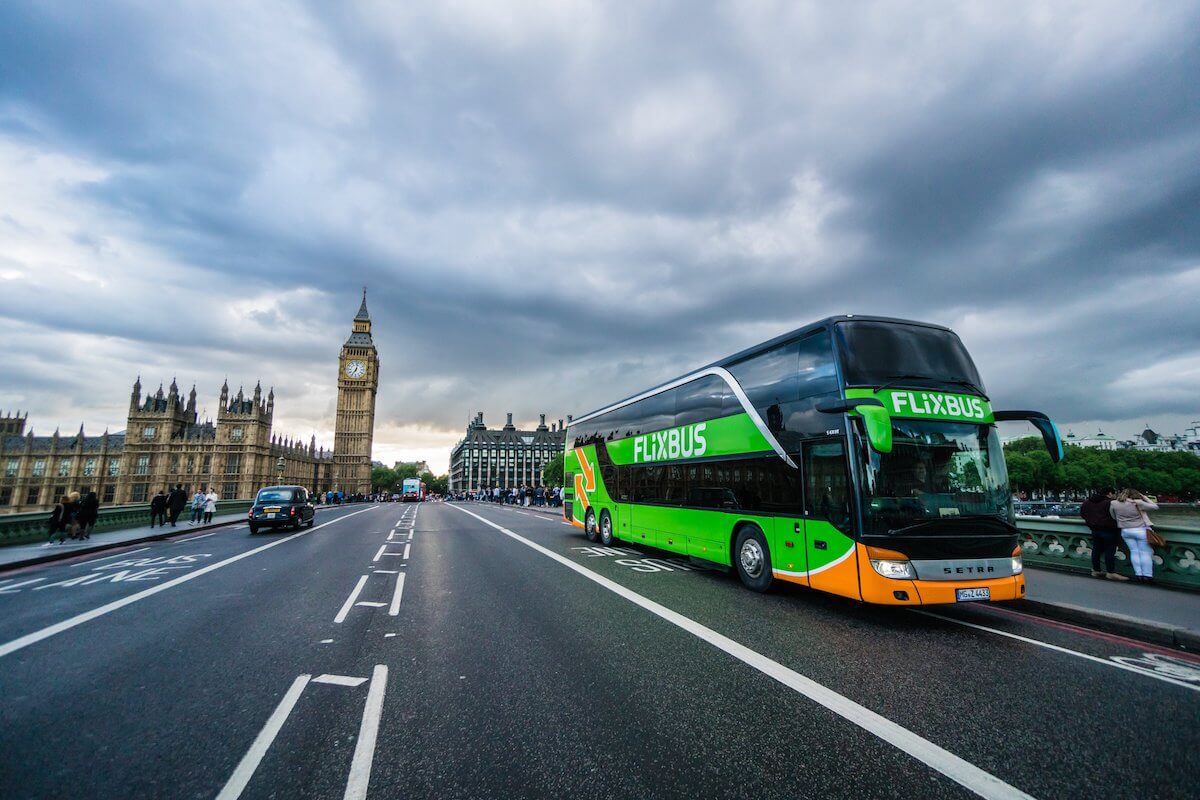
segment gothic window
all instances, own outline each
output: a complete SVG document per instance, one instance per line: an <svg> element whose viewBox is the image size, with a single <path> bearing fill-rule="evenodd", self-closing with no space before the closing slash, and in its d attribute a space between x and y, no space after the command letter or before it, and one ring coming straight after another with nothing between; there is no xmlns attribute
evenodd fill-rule
<svg viewBox="0 0 1200 800"><path fill-rule="evenodd" d="M104 487L102 495L102 503L112 503L115 498L115 484L109 484Z"/></svg>
<svg viewBox="0 0 1200 800"><path fill-rule="evenodd" d="M138 503L145 502L147 498L148 484L144 483L137 483L132 485L131 502Z"/></svg>
<svg viewBox="0 0 1200 800"><path fill-rule="evenodd" d="M226 457L225 474L234 475L239 474L240 470L240 454L232 454ZM228 493L225 494L228 498Z"/></svg>
<svg viewBox="0 0 1200 800"><path fill-rule="evenodd" d="M15 477L17 474L19 466L19 461L16 459L9 459L6 464L5 475L7 477Z"/></svg>
<svg viewBox="0 0 1200 800"><path fill-rule="evenodd" d="M40 487L33 486L35 487L29 487L26 496L26 505L37 505L39 500L40 492Z"/></svg>
<svg viewBox="0 0 1200 800"><path fill-rule="evenodd" d="M116 458L109 459L108 468L108 476L118 476L120 471L120 460Z"/></svg>
<svg viewBox="0 0 1200 800"><path fill-rule="evenodd" d="M7 506L11 504L12 492L12 487L0 487L0 506Z"/></svg>
<svg viewBox="0 0 1200 800"><path fill-rule="evenodd" d="M89 477L94 476L96 473L97 459L93 458L89 458L84 461L83 475Z"/></svg>
<svg viewBox="0 0 1200 800"><path fill-rule="evenodd" d="M145 475L149 474L150 468L150 456L139 456L137 459L134 471L134 475Z"/></svg>
<svg viewBox="0 0 1200 800"><path fill-rule="evenodd" d="M244 431L242 427L234 427L231 431L231 441L240 441L243 439Z"/></svg>
<svg viewBox="0 0 1200 800"><path fill-rule="evenodd" d="M156 434L156 426L148 425L143 427L142 435L144 439L153 439Z"/></svg>
<svg viewBox="0 0 1200 800"><path fill-rule="evenodd" d="M46 465L46 461L43 459L39 459L34 461L32 469L32 475L35 477L41 477L45 475Z"/></svg>
<svg viewBox="0 0 1200 800"><path fill-rule="evenodd" d="M60 459L58 466L58 477L65 477L70 474L71 464L71 459Z"/></svg>

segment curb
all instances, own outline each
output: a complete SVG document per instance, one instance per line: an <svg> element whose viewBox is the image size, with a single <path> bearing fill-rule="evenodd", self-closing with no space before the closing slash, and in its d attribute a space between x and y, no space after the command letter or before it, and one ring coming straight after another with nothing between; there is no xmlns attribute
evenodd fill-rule
<svg viewBox="0 0 1200 800"><path fill-rule="evenodd" d="M118 542L100 543L93 546L65 551L54 551L24 560L0 564L0 573L21 568L73 558L82 555L87 555L137 544L160 541L195 532L213 530L244 523L246 519L242 518L183 530L177 529L170 532L160 533Z"/></svg>
<svg viewBox="0 0 1200 800"><path fill-rule="evenodd" d="M1012 607L1033 615L1084 625L1106 632L1194 652L1200 652L1200 631L1159 623L1152 622L1120 614L1099 611L1064 603L1055 603L1026 599L1013 602Z"/></svg>

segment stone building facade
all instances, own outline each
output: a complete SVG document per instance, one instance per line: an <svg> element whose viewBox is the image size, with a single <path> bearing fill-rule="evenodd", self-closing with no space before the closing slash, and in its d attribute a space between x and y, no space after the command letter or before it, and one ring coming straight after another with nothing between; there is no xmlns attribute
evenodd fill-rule
<svg viewBox="0 0 1200 800"><path fill-rule="evenodd" d="M158 490L181 482L190 492L211 486L222 499L250 498L263 486L279 483L301 485L318 492L340 489L348 494L369 492L371 448L378 366L364 299L339 359L339 394L335 442L345 442L348 449L339 462L332 451L317 446L314 435L307 443L273 432L274 389L264 394L258 383L248 397L241 387L232 395L227 382L221 387L216 421L198 419L195 387L184 397L175 383L143 396L140 378L133 384L124 431L87 436L82 426L74 436L36 436L28 426L28 414L0 414L0 513L48 510L66 493L96 491L103 505L146 502Z"/></svg>
<svg viewBox="0 0 1200 800"><path fill-rule="evenodd" d="M536 429L531 431L516 430L512 420L512 413L507 413L507 422L502 429L487 429L480 411L468 423L465 437L456 444L451 453L449 477L449 487L452 492L471 491L497 487L506 488L524 485L536 486L542 483L542 467L557 455L563 452L565 437L565 427L560 419L553 426L547 427L545 414L540 414L540 422Z"/></svg>

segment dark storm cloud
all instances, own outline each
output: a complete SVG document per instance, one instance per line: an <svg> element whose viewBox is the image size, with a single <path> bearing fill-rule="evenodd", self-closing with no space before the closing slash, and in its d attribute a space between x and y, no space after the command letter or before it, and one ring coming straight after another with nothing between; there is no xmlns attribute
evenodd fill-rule
<svg viewBox="0 0 1200 800"><path fill-rule="evenodd" d="M91 388L118 405L139 358L164 371L183 361L209 380L227 370L292 384L294 417L317 428L329 412L331 363L366 283L385 369L380 406L384 420L450 432L477 409L527 420L581 411L831 312L883 313L951 323L968 343L998 401L1044 408L1064 420L1106 420L1126 428L1200 414L1200 326L1193 306L1200 293L1200 17L1196 5L1028 7L942 9L941 16L893 3L838 10L825 4L657 4L644 8L571 4L275 4L226 6L8 4L0 13L0 158L8 168L0 230L0 334L32 350L50 331L91 345L61 356L79 388L92 371L71 364L107 363L108 384ZM1 374L7 395L52 415L70 415L60 391L8 364Z"/></svg>

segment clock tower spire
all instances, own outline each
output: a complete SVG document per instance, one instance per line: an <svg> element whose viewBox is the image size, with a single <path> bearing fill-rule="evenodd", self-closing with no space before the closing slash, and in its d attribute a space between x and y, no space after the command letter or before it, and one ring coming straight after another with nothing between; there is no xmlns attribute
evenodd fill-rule
<svg viewBox="0 0 1200 800"><path fill-rule="evenodd" d="M352 332L342 348L339 358L338 391L334 451L333 481L337 488L347 494L368 494L371 489L370 481L374 418L379 369L379 359L371 334L372 325L366 302L366 288L364 285L361 305L352 322Z"/></svg>

